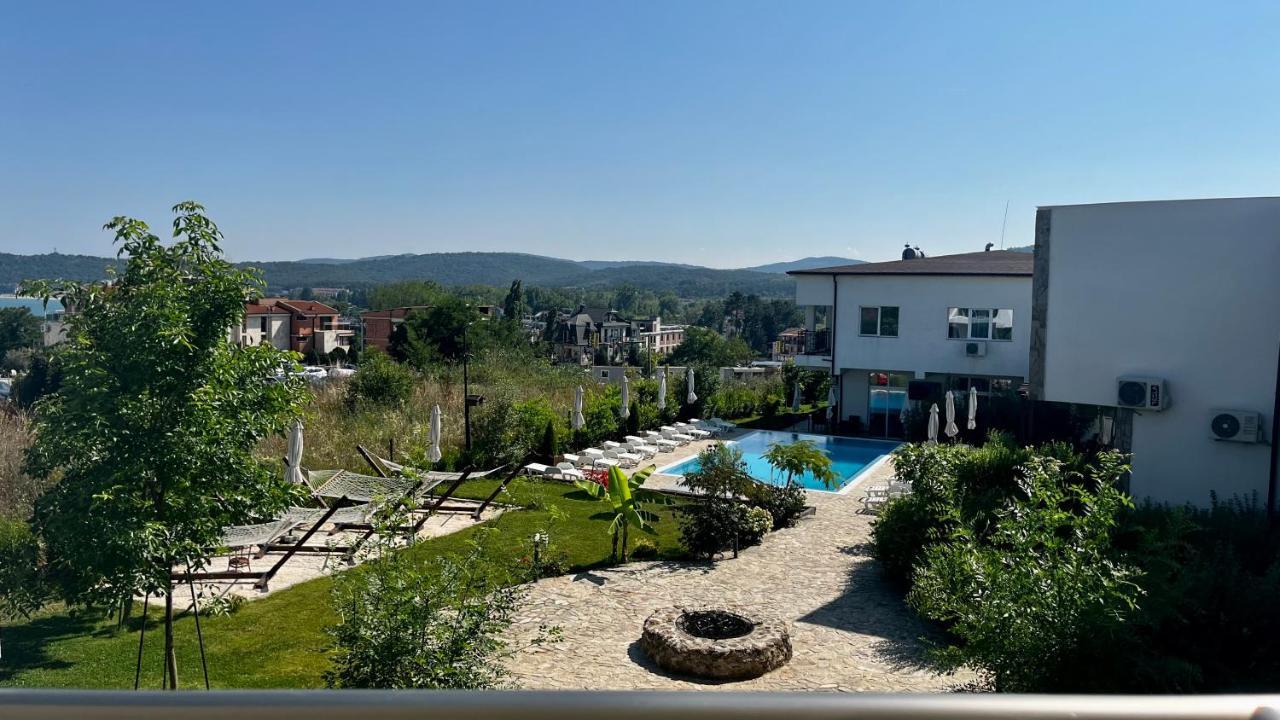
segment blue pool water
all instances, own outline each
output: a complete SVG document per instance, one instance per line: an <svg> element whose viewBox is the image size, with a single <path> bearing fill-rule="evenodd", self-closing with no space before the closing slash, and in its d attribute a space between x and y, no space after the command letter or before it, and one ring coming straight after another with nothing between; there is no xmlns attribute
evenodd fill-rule
<svg viewBox="0 0 1280 720"><path fill-rule="evenodd" d="M728 443L742 451L749 473L758 480L781 486L786 480L785 476L777 473L763 457L770 445L777 443L790 443L799 440L810 440L833 460L833 468L840 478L835 487L828 487L808 474L793 479L805 488L816 490L838 490L848 484L869 466L894 449L899 443L886 441L785 432L757 430ZM698 458L695 456L661 469L661 473L672 475L682 475L699 469Z"/></svg>

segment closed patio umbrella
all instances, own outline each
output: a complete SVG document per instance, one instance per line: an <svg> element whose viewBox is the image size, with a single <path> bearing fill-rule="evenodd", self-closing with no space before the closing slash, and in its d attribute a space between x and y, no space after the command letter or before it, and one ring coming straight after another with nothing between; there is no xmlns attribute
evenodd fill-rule
<svg viewBox="0 0 1280 720"><path fill-rule="evenodd" d="M573 430L580 430L585 424L583 413L584 392L582 386L578 386L575 391L573 411L571 417L571 426Z"/></svg>
<svg viewBox="0 0 1280 720"><path fill-rule="evenodd" d="M827 401L826 417L829 422L834 419L835 408L837 401L837 393L835 384L833 382L829 389Z"/></svg>
<svg viewBox="0 0 1280 720"><path fill-rule="evenodd" d="M686 404L692 405L697 402L698 397L695 391L695 379L693 367L688 367L686 373L686 383L687 389Z"/></svg>
<svg viewBox="0 0 1280 720"><path fill-rule="evenodd" d="M938 435L939 425L939 419L938 415L939 411L937 404L933 403L930 409L928 426L927 431L927 443L936 444Z"/></svg>
<svg viewBox="0 0 1280 720"><path fill-rule="evenodd" d="M626 420L629 416L630 412L629 407L629 381L625 373L622 378L621 389L621 406L619 410L619 416L622 420Z"/></svg>
<svg viewBox="0 0 1280 720"><path fill-rule="evenodd" d="M657 408L660 410L665 410L666 406L667 382L667 373L665 369L659 374L659 382L657 396Z"/></svg>
<svg viewBox="0 0 1280 720"><path fill-rule="evenodd" d="M432 407L430 418L429 435L430 447L428 451L428 460L432 463L436 463L440 461L442 457L442 452L440 446L442 433L441 422L441 413L440 406L437 404Z"/></svg>
<svg viewBox="0 0 1280 720"><path fill-rule="evenodd" d="M978 399L978 394L976 388L971 386L969 393L968 406L967 410L968 414L967 428L970 430L975 430L977 426L976 423L976 418Z"/></svg>
<svg viewBox="0 0 1280 720"><path fill-rule="evenodd" d="M945 396L945 403L946 423L945 432L948 437L953 438L959 433L959 429L955 422L956 409L955 408L954 393L948 390Z"/></svg>
<svg viewBox="0 0 1280 720"><path fill-rule="evenodd" d="M798 379L795 384L793 396L792 409L793 412L799 412L801 405L801 385Z"/></svg>
<svg viewBox="0 0 1280 720"><path fill-rule="evenodd" d="M303 427L300 420L296 420L290 428L288 437L286 479L289 483L301 485L307 481L301 469L301 463L303 455Z"/></svg>

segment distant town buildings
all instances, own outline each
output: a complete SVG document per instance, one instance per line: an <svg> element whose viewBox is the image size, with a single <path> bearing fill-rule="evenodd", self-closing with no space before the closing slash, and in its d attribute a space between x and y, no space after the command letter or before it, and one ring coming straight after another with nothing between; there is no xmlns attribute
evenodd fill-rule
<svg viewBox="0 0 1280 720"><path fill-rule="evenodd" d="M254 303L246 303L244 319L239 327L229 329L228 334L230 340L241 345L269 344L280 350L290 350L304 355L327 356L339 350L345 353L350 351L355 331L340 320L338 310L319 302L278 298L264 298Z"/></svg>
<svg viewBox="0 0 1280 720"><path fill-rule="evenodd" d="M559 315L550 339L554 347L554 356L557 361L588 366L595 364L613 364L626 362L633 352L647 351L657 356L666 356L684 340L685 326L663 325L659 316L638 320L626 320L615 310L579 306L576 310Z"/></svg>

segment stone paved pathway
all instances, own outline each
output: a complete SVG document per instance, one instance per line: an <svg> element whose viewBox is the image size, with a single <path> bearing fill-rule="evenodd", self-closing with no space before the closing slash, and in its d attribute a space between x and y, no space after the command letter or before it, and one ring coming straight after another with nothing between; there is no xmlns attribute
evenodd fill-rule
<svg viewBox="0 0 1280 720"><path fill-rule="evenodd" d="M529 586L530 594L508 635L516 647L524 646L540 625L559 625L564 637L558 644L522 649L508 663L514 686L525 688L570 689L651 689L828 690L893 692L946 690L973 679L966 675L942 676L924 666L922 637L928 631L883 579L869 553L871 516L859 513L861 492L856 488L847 494L809 493L818 513L793 527L769 534L762 545L743 551L739 558L703 564L660 562L636 563L617 569L594 571L540 581ZM740 682L720 683L670 676L650 663L636 645L644 619L658 607L715 602L748 605L775 614L790 623L794 657L788 665L762 677ZM887 479L893 471L887 462L859 484L863 486Z"/></svg>

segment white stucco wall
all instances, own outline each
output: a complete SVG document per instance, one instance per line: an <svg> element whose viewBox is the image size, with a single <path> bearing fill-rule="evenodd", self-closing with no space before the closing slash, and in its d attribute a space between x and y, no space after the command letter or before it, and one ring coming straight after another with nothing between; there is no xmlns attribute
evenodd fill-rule
<svg viewBox="0 0 1280 720"><path fill-rule="evenodd" d="M838 368L856 368L905 371L960 374L1026 377L1028 372L1029 332L1031 313L1031 277L939 276L868 276L848 275L838 277L838 305L835 361ZM1014 311L1012 341L987 340L987 356L972 358L965 356L965 341L948 339L948 307L1008 308ZM860 306L897 306L899 310L899 333L897 337L860 336Z"/></svg>
<svg viewBox="0 0 1280 720"><path fill-rule="evenodd" d="M1140 414L1133 419L1131 489L1134 495L1174 503L1208 504L1210 489L1223 496L1256 492L1265 501L1272 457L1270 446L1214 441L1209 434L1210 410L1220 408L1252 410L1264 414L1264 436L1270 438L1280 340L1280 198L1073 205L1051 208L1044 395L1045 400L1114 406L1117 376L1132 374L1165 378L1170 405L1164 412Z"/></svg>

